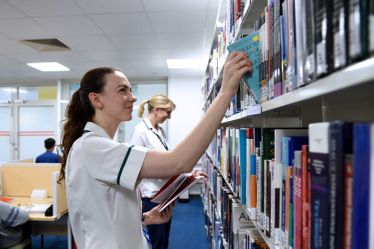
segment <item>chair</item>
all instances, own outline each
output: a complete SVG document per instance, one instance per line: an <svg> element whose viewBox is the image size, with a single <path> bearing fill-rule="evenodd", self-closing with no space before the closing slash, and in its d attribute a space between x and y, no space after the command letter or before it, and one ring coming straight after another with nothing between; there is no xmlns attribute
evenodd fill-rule
<svg viewBox="0 0 374 249"><path fill-rule="evenodd" d="M30 249L32 248L31 244L31 240L28 238L24 238L24 239L15 245L12 246L7 248L8 249Z"/></svg>

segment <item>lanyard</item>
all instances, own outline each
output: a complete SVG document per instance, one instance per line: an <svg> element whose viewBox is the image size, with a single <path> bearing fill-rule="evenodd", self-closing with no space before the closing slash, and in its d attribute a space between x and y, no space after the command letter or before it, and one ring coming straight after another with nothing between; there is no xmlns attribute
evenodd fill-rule
<svg viewBox="0 0 374 249"><path fill-rule="evenodd" d="M150 128L147 124L143 119L143 121L147 128L153 132L162 144L165 149L168 150L168 147L165 141L161 138L159 134L158 134L151 128Z"/></svg>

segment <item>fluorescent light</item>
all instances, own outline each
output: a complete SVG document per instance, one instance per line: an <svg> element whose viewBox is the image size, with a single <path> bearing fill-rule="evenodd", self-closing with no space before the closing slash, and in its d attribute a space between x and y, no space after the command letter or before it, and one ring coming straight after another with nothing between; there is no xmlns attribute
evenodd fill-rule
<svg viewBox="0 0 374 249"><path fill-rule="evenodd" d="M70 71L70 69L63 65L57 62L42 62L38 63L27 63L27 65L41 71L45 72L62 71Z"/></svg>
<svg viewBox="0 0 374 249"><path fill-rule="evenodd" d="M195 68L200 68L201 66L201 60L191 59L168 59L166 60L168 67L168 68L172 69Z"/></svg>

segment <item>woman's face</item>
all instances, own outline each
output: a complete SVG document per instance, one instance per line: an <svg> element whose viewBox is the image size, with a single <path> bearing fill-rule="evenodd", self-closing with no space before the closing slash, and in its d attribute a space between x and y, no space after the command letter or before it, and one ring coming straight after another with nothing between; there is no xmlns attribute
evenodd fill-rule
<svg viewBox="0 0 374 249"><path fill-rule="evenodd" d="M165 120L170 118L171 116L171 112L173 112L165 109L157 108L156 107L156 112L157 122L160 124L162 124Z"/></svg>
<svg viewBox="0 0 374 249"><path fill-rule="evenodd" d="M126 76L121 72L115 71L115 73L107 74L105 78L106 83L104 87L104 91L100 95L101 102L103 103L102 110L105 114L105 116L118 122L127 121L132 119L133 104L137 99L132 93L131 85Z"/></svg>

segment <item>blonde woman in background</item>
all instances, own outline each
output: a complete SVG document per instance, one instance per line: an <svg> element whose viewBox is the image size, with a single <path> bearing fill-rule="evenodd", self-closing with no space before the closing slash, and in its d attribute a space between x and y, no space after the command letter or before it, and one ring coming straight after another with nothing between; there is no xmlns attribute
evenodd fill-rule
<svg viewBox="0 0 374 249"><path fill-rule="evenodd" d="M138 115L142 119L145 109L145 105L147 105L148 115L136 126L130 143L136 145L158 150L165 151L169 151L169 146L166 139L165 132L159 125L163 123L170 118L172 112L176 106L173 101L166 96L161 94L157 94L147 100L142 101L139 106ZM147 225L148 232L152 245L152 249L167 249L168 247L169 235L171 223L171 218L167 223L151 225ZM140 185L140 189L143 205L143 212L147 212L158 205L150 201L151 197L160 189L165 182L166 179L156 179L142 179Z"/></svg>

